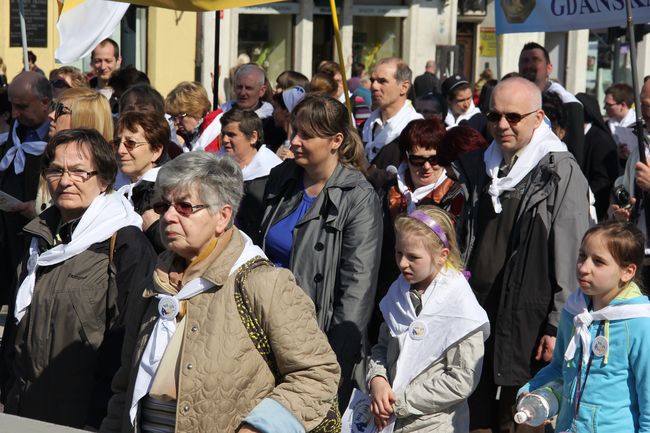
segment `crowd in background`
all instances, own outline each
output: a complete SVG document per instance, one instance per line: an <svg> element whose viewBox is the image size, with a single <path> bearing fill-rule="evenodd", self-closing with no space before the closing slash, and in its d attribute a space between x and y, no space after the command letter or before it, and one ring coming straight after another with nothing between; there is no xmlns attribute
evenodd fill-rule
<svg viewBox="0 0 650 433"><path fill-rule="evenodd" d="M8 413L74 427L107 432L229 431L270 432L340 431L340 417L356 387L369 395L370 421L384 431L529 432L546 428L515 424L511 412L521 394L565 377L558 428L580 431L650 431L650 386L645 345L650 345L650 314L623 315L623 325L603 315L611 350L629 350L629 360L612 353L612 363L589 360L589 366L624 397L619 404L592 392L574 392L585 370L577 360L590 351L583 334L601 335L600 325L574 329L582 351L571 350L573 316L595 308L649 302L640 290L650 282L650 249L642 243L612 246L618 238L645 239L647 207L636 203L636 191L650 191L650 166L640 161L634 133L634 90L622 82L607 88L602 118L599 101L584 92L574 95L550 78L552 67L546 48L529 42L519 54L519 69L497 81L487 69L474 86L462 74L440 77L432 60L417 78L401 58L382 58L369 68L356 62L344 87L342 65L325 60L310 78L294 70L270 78L259 65L245 61L228 76L231 99L213 107L207 90L197 81L182 81L163 98L143 72L122 64L118 44L107 38L92 51L92 79L70 65L44 73L30 56L29 70L7 80L0 58L0 303L10 308L0 348L0 400ZM641 90L642 114L650 122L650 81Z"/></svg>

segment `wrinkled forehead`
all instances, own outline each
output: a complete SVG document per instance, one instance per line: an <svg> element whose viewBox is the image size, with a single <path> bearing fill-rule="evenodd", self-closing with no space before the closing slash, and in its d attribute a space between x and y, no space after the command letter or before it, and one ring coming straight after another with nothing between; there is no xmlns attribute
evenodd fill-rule
<svg viewBox="0 0 650 433"><path fill-rule="evenodd" d="M492 94L490 101L490 109L500 113L516 113L523 114L541 108L539 103L535 103L542 100L539 91L531 82L529 86L528 83L523 84L518 81L508 82L515 79L511 79L503 82L496 86Z"/></svg>
<svg viewBox="0 0 650 433"><path fill-rule="evenodd" d="M252 71L242 74L236 77L236 85L242 85L247 87L260 88L264 83L264 76L261 72L256 70L252 70Z"/></svg>

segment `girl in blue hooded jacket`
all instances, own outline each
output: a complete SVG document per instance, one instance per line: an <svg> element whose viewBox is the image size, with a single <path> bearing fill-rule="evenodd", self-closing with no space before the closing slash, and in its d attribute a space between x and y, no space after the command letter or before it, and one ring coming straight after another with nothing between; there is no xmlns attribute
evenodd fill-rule
<svg viewBox="0 0 650 433"><path fill-rule="evenodd" d="M519 395L532 391L558 379L563 382L562 393L556 431L582 433L590 432L607 433L636 432L650 432L650 301L641 292L634 280L643 263L645 242L643 234L631 223L606 222L592 228L584 235L577 262L578 290L569 297L563 309L552 362L520 389Z"/></svg>

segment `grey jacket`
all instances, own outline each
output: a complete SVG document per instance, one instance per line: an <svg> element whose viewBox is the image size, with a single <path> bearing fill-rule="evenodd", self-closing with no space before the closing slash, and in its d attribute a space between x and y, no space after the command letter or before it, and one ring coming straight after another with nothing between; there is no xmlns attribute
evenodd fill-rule
<svg viewBox="0 0 650 433"><path fill-rule="evenodd" d="M394 408L396 417L395 433L437 432L444 433L463 433L469 431L469 411L467 400L478 384L481 374L484 349L483 332L476 331L448 349L440 358L418 376L403 390L396 392L396 399ZM368 375L368 379L378 376L384 377L392 384L396 371L396 365L399 354L399 346L398 339L391 336L385 323L382 323L380 330L378 343L373 347Z"/></svg>
<svg viewBox="0 0 650 433"><path fill-rule="evenodd" d="M589 225L588 183L570 152L551 152L543 158L530 173L514 225L508 233L510 255L505 264L503 282L496 310L488 311L494 338L494 380L497 385L516 386L529 380L536 366L530 364L541 335L555 335L564 303L576 286L575 263L582 237ZM463 254L470 271L476 234L480 196L488 185L483 158L484 151L476 151L462 156L454 165L467 197L465 208L457 225L459 243L463 245ZM477 294L478 301L483 303L482 294Z"/></svg>
<svg viewBox="0 0 650 433"><path fill-rule="evenodd" d="M373 309L381 249L382 227L382 213L378 197L372 187L358 170L347 168L339 164L312 206L294 228L290 267L298 282L315 304L319 326L325 331L341 365L344 382L352 366L359 358L361 346ZM263 218L258 241L265 249L265 239L270 226L284 218L296 209L302 198L303 190L302 176L304 170L292 160L286 160L271 171L265 193Z"/></svg>

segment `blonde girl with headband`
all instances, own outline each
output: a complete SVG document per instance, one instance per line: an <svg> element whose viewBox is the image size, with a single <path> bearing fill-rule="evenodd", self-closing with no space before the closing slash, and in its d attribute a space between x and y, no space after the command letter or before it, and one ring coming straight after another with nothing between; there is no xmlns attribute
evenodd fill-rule
<svg viewBox="0 0 650 433"><path fill-rule="evenodd" d="M384 318L380 331L379 340L372 350L368 380L371 397L370 408L378 431L406 433L418 431L457 432L469 432L469 412L467 401L480 379L485 340L489 334L488 316L477 301L465 277L452 221L448 213L438 207L424 206L409 214L399 216L395 222L396 239L395 258L401 273L379 305Z"/></svg>

